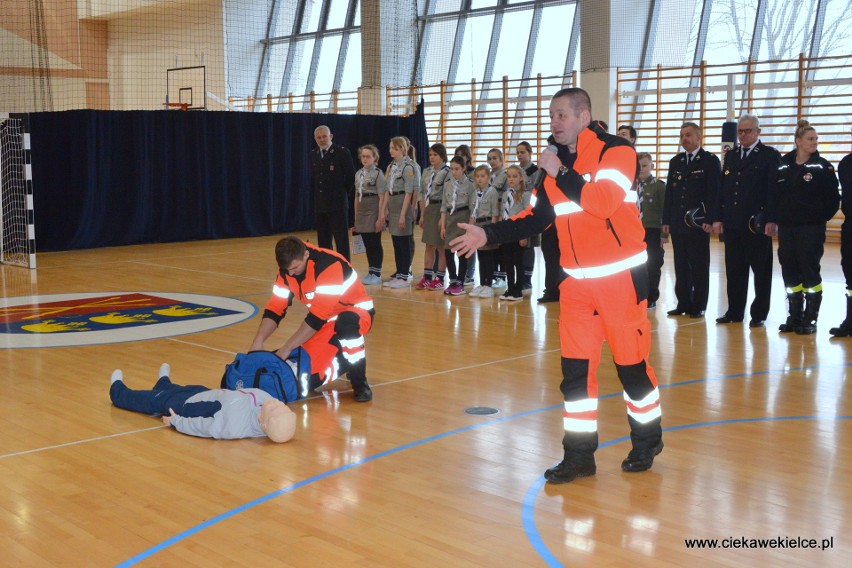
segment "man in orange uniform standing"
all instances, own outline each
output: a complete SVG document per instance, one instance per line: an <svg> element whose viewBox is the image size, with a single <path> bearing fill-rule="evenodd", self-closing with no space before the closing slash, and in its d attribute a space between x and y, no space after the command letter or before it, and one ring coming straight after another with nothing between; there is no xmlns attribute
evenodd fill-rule
<svg viewBox="0 0 852 568"><path fill-rule="evenodd" d="M309 391L346 373L351 384L356 402L368 402L373 397L366 375L365 335L369 332L375 312L372 300L349 262L336 252L316 247L293 236L287 236L278 241L275 250L279 272L259 327L250 349L262 351L264 343L275 331L295 298L307 305L308 314L295 332L275 353L285 360L295 348L303 346L310 356L313 373L309 383Z"/></svg>
<svg viewBox="0 0 852 568"><path fill-rule="evenodd" d="M561 283L559 327L562 359L564 411L564 460L544 473L549 483L564 483L596 473L594 454L597 448L598 385L596 375L604 339L608 342L623 389L631 431L632 449L622 464L622 471L637 472L651 469L655 456L663 450L660 403L656 377L647 360L650 349L650 324L647 317L648 281L643 227L639 217L635 191L630 191L637 174L636 152L628 141L606 133L599 124L591 121L591 101L583 89L569 88L555 93L550 106L552 145L541 155L539 164L548 174L535 190L532 205L514 218L482 228L463 224L466 234L449 243L458 254L468 254L485 244L514 241L539 232L551 222L556 226L560 252L560 263L568 277Z"/></svg>

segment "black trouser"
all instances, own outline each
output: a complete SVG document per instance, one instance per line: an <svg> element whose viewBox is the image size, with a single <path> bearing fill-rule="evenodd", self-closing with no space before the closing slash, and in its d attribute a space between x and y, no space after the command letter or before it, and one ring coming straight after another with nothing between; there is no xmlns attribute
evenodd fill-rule
<svg viewBox="0 0 852 568"><path fill-rule="evenodd" d="M380 276L383 263L383 258L382 233L360 233L365 245L367 259L370 273Z"/></svg>
<svg viewBox="0 0 852 568"><path fill-rule="evenodd" d="M661 278L661 270L664 263L665 250L661 244L661 229L657 228L645 228L645 241L647 249L648 257L646 264L649 280L649 292L648 299L649 303L656 302L659 298L659 285Z"/></svg>
<svg viewBox="0 0 852 568"><path fill-rule="evenodd" d="M772 241L770 237L755 234L747 230L731 230L726 227L724 234L725 258L725 266L727 285L728 308L726 314L733 319L743 319L748 295L749 269L754 273L755 298L750 308L750 317L755 320L765 320L769 312L771 295L771 287L773 264L772 253Z"/></svg>
<svg viewBox="0 0 852 568"><path fill-rule="evenodd" d="M444 252L446 260L448 274L451 282L455 281L463 283L468 266L468 259L464 256L457 256L454 252L447 247ZM458 260L458 270L457 270L455 261L456 257Z"/></svg>
<svg viewBox="0 0 852 568"><path fill-rule="evenodd" d="M820 262L824 252L824 245L826 234L825 224L791 227L782 225L778 230L778 257L782 272L782 277L786 287L791 288L801 284L806 291L821 284Z"/></svg>
<svg viewBox="0 0 852 568"><path fill-rule="evenodd" d="M479 256L480 276L479 282L481 286L491 287L493 280L493 274L495 267L496 257L498 253L498 249L484 250L477 250L477 255Z"/></svg>
<svg viewBox="0 0 852 568"><path fill-rule="evenodd" d="M847 290L852 290L852 220L845 220L841 229L841 266L845 278Z"/></svg>
<svg viewBox="0 0 852 568"><path fill-rule="evenodd" d="M392 235L392 242L394 250L394 254L396 267L396 275L405 278L408 276L411 266L411 235L399 236Z"/></svg>
<svg viewBox="0 0 852 568"><path fill-rule="evenodd" d="M697 313L706 309L709 292L709 263L710 259L709 244L709 234L698 228L687 231L672 233L671 237L674 255L675 273L676 278L675 287L675 292L677 300L677 309L691 313Z"/></svg>
<svg viewBox="0 0 852 568"><path fill-rule="evenodd" d="M349 239L348 206L336 211L317 211L315 215L317 235L317 243L320 248L332 249L332 239L333 239L336 251L349 261L351 260Z"/></svg>
<svg viewBox="0 0 852 568"><path fill-rule="evenodd" d="M500 256L502 267L506 271L507 279L507 288L506 295L517 297L522 295L522 287L524 274L523 263L523 249L518 242L503 243L500 247Z"/></svg>
<svg viewBox="0 0 852 568"><path fill-rule="evenodd" d="M551 225L542 232L541 241L541 249L544 260L545 268L545 280L544 278L545 293L559 295L559 285L566 276L560 264L560 254L557 233L554 225Z"/></svg>

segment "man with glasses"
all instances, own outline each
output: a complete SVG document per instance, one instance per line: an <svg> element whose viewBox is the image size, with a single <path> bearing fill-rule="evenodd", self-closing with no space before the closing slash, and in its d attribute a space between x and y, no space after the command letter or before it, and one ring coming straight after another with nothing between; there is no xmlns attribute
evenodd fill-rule
<svg viewBox="0 0 852 568"><path fill-rule="evenodd" d="M738 121L738 138L739 146L727 152L723 160L721 189L711 213L714 231L724 240L728 310L715 320L719 324L739 323L743 321L748 292L749 268L754 274L755 297L750 307L750 328L763 327L770 308L771 284L773 267L772 226L767 227L763 222L763 214L769 192L773 190L776 174L781 158L780 153L773 147L764 145L759 139L761 131L758 118L750 114L743 114Z"/></svg>

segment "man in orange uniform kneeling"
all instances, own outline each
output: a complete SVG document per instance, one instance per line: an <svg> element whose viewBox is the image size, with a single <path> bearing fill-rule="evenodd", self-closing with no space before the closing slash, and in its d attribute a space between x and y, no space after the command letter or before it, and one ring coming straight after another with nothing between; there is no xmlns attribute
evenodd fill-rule
<svg viewBox="0 0 852 568"><path fill-rule="evenodd" d="M313 373L309 381L309 391L346 373L354 392L354 399L360 403L372 400L372 392L366 376L365 336L370 330L375 312L372 300L349 262L336 252L316 247L293 236L287 236L278 241L275 250L279 273L259 327L250 349L262 351L264 343L275 331L295 298L307 306L308 314L295 332L275 353L285 360L295 348L302 346L310 354Z"/></svg>
<svg viewBox="0 0 852 568"><path fill-rule="evenodd" d="M643 227L638 213L636 192L631 189L637 174L636 152L628 141L609 134L591 118L591 102L585 90L569 87L554 94L550 106L552 145L540 155L539 166L548 173L536 188L531 206L508 220L482 228L465 224L466 234L449 243L455 252L468 255L485 244L515 241L540 232L551 223L555 224L559 244L561 265L567 276L560 285L560 315L559 324L563 379L560 387L564 398L564 460L544 473L549 483L564 483L596 474L594 454L597 448L598 387L596 374L604 339L609 343L623 390L631 432L632 448L620 467L627 472L648 471L663 448L659 393L653 368L647 362L650 346L650 325L647 315L648 281Z"/></svg>

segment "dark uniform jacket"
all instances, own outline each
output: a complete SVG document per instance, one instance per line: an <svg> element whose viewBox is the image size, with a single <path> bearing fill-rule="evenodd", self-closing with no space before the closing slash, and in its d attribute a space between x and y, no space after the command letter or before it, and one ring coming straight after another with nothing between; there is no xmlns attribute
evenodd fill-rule
<svg viewBox="0 0 852 568"><path fill-rule="evenodd" d="M767 211L767 221L783 226L823 225L834 216L838 209L840 200L838 189L838 180L833 166L816 152L802 165L796 164L796 151L783 155L781 164L777 170L776 190L770 193Z"/></svg>
<svg viewBox="0 0 852 568"><path fill-rule="evenodd" d="M844 222L844 226L852 226L852 154L849 154L840 161L838 168L838 175L842 189L842 193L841 208L845 217Z"/></svg>
<svg viewBox="0 0 852 568"><path fill-rule="evenodd" d="M747 231L750 218L766 208L769 192L774 191L778 168L781 161L781 155L776 149L758 142L744 160L740 156L740 147L727 151L723 164L721 179L721 187L711 215L711 222L722 221L726 230Z"/></svg>
<svg viewBox="0 0 852 568"><path fill-rule="evenodd" d="M670 162L667 180L662 225L670 225L670 233L684 233L695 230L686 225L684 218L687 212L703 204L708 214L704 222L711 222L709 216L716 200L720 181L720 162L718 157L700 147L691 163L687 166L685 152L677 154Z"/></svg>
<svg viewBox="0 0 852 568"><path fill-rule="evenodd" d="M310 153L310 162L314 192L315 204L315 210L319 212L347 211L351 192L354 185L355 168L349 149L333 143L321 158L319 148L315 147Z"/></svg>

